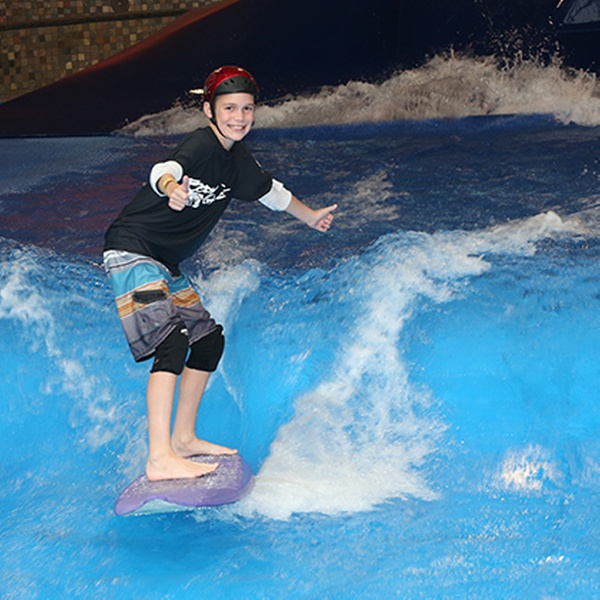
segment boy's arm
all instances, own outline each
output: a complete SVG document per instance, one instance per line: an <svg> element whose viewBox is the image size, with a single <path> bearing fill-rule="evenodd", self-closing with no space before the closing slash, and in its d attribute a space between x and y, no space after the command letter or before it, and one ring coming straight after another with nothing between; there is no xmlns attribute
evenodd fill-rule
<svg viewBox="0 0 600 600"><path fill-rule="evenodd" d="M309 207L292 195L291 201L285 211L310 227L319 231L323 232L327 231L330 227L334 217L333 212L337 209L337 204L331 205L322 209L314 210Z"/></svg>

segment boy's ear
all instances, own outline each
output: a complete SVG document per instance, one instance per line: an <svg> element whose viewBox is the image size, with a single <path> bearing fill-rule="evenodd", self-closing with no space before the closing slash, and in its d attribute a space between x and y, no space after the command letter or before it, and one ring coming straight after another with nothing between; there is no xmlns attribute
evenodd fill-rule
<svg viewBox="0 0 600 600"><path fill-rule="evenodd" d="M212 119L213 117L212 110L211 106L209 102L204 102L203 105L203 110L206 115L209 119Z"/></svg>

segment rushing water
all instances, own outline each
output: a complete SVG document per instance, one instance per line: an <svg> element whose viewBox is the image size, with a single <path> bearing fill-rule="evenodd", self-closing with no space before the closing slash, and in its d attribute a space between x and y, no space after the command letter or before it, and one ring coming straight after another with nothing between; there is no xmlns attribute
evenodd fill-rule
<svg viewBox="0 0 600 600"><path fill-rule="evenodd" d="M257 113L257 127L292 127L314 125L451 118L481 115L529 114L535 113L552 114L561 122L592 126L600 124L600 94L595 73L563 68L558 58L548 64L542 64L536 59L508 61L489 56L467 56L451 54L435 57L419 68L401 71L381 83L351 81L344 85L324 88L317 94L309 97L290 97L272 105L260 107ZM145 117L125 128L124 133L131 135L150 135L191 131L205 122L195 106L177 106L162 113Z"/></svg>
<svg viewBox="0 0 600 600"><path fill-rule="evenodd" d="M600 457L598 391L600 381L598 145L596 83L588 76L525 64L503 72L486 60L449 57L376 86L356 83L263 110L258 116L268 127L253 132L250 143L261 163L310 204L339 203L334 229L325 236L261 207L234 204L200 253L187 265L213 314L226 326L227 349L200 411L200 435L238 447L257 475L254 493L235 505L192 513L122 519L111 510L119 490L143 468L145 453L144 388L148 366L131 363L99 258L103 229L146 176L148 166L178 139L168 120L185 121L189 108L147 118L135 134L87 138L3 140L0 258L1 534L0 596L8 598L464 598L597 598L600 557L598 519Z"/></svg>

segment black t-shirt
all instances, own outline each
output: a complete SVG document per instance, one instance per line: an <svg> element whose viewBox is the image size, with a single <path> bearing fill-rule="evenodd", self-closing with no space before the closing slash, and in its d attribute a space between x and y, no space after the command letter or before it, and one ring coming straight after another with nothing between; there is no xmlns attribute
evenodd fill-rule
<svg viewBox="0 0 600 600"><path fill-rule="evenodd" d="M204 241L227 207L232 198L247 201L255 201L269 192L272 185L272 177L258 165L242 141L235 143L229 151L223 147L210 127L195 131L184 139L168 158L179 163L190 179L188 204L180 213L168 207L168 198L158 195L148 183L141 189L111 225L106 233L104 249L123 250L148 256L161 262L175 274L179 273L179 263L194 254Z"/></svg>

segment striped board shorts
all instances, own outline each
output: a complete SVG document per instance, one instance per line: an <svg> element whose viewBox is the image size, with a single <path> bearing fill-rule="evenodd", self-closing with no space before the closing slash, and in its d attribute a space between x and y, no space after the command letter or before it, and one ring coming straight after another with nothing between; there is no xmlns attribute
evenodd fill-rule
<svg viewBox="0 0 600 600"><path fill-rule="evenodd" d="M212 332L218 325L202 304L187 275L182 274L174 278L167 268L158 261L142 255L118 250L109 250L104 253L104 267L110 278L113 288L120 320L131 351L135 360L142 361L152 357L158 345L162 343L173 330L183 322L188 331L190 345Z"/></svg>

